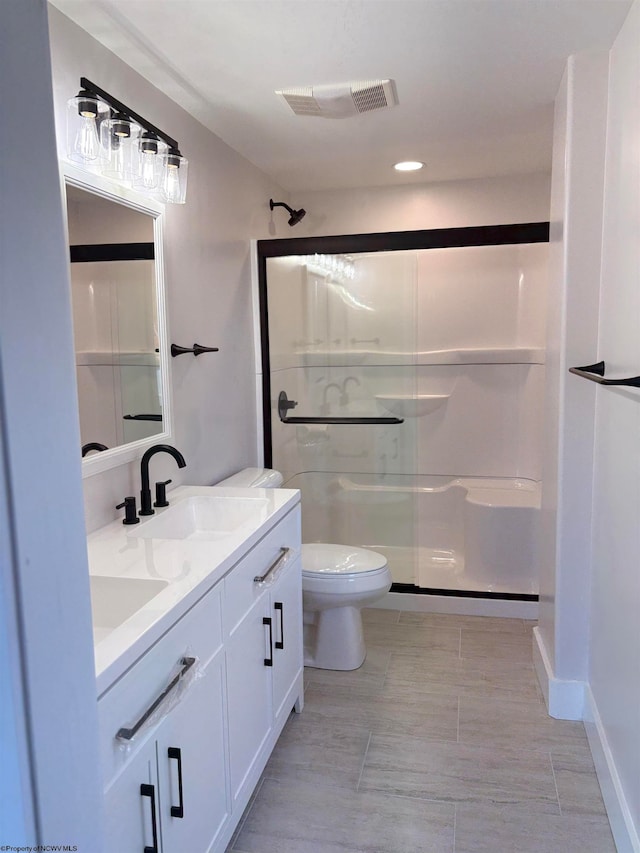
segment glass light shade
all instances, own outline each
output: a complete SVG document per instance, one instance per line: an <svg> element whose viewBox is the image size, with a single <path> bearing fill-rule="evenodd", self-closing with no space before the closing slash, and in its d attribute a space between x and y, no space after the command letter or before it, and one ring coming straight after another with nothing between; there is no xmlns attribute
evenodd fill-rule
<svg viewBox="0 0 640 853"><path fill-rule="evenodd" d="M161 191L163 200L169 203L184 204L186 200L186 195L188 176L188 160L181 155L178 149L173 148L169 148L167 153L163 155L163 162L161 182Z"/></svg>
<svg viewBox="0 0 640 853"><path fill-rule="evenodd" d="M153 134L146 131L139 137L137 144L137 165L133 183L134 187L144 191L153 191L159 189L161 181L163 161L162 155L167 148L166 144L162 142Z"/></svg>
<svg viewBox="0 0 640 853"><path fill-rule="evenodd" d="M132 183L137 173L137 138L140 131L140 127L125 117L117 115L101 123L100 132L102 166L101 171L107 177L126 182Z"/></svg>
<svg viewBox="0 0 640 853"><path fill-rule="evenodd" d="M80 92L78 96L69 100L67 104L67 155L71 160L84 164L91 163L99 158L100 152L99 126L108 115L109 106L88 93Z"/></svg>

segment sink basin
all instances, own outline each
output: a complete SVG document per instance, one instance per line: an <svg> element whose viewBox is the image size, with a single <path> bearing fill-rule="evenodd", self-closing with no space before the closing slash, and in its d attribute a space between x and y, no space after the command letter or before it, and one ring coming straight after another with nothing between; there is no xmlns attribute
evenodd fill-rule
<svg viewBox="0 0 640 853"><path fill-rule="evenodd" d="M209 541L225 537L250 524L256 526L267 518L269 501L263 498L247 498L197 495L187 498L170 507L154 518L143 523L137 529L130 531L129 536L159 539L199 540Z"/></svg>
<svg viewBox="0 0 640 853"><path fill-rule="evenodd" d="M91 575L90 580L90 589L94 635L94 640L97 642L124 622L162 591L169 583L163 580L101 576Z"/></svg>

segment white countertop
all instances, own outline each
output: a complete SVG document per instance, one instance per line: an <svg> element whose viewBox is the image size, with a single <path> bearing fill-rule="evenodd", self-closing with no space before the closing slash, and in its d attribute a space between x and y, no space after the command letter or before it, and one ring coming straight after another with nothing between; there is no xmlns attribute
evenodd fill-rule
<svg viewBox="0 0 640 853"><path fill-rule="evenodd" d="M258 522L246 524L225 536L208 541L149 538L141 538L139 534L147 519L137 525L125 526L120 519L88 535L89 575L169 581L164 589L123 623L104 636L95 636L95 662L98 696L103 693L200 598L216 583L282 518L300 501L300 492L294 489L272 489L181 486L167 494L171 506L190 496L208 495L266 500ZM157 519L166 510L158 509L148 520Z"/></svg>

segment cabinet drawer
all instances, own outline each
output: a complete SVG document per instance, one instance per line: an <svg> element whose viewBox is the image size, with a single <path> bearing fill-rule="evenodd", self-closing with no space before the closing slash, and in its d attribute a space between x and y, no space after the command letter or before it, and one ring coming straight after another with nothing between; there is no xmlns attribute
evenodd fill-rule
<svg viewBox="0 0 640 853"><path fill-rule="evenodd" d="M234 567L224 580L224 622L226 635L230 635L255 601L268 591L268 587L253 582L256 576L263 575L278 557L282 547L291 549L285 558L288 563L293 561L300 555L301 521L299 504L289 513Z"/></svg>
<svg viewBox="0 0 640 853"><path fill-rule="evenodd" d="M98 703L99 733L102 771L105 786L117 775L148 738L154 726L143 727L126 748L114 737L120 728L133 726L166 688L180 661L186 655L197 657L199 667L203 667L218 653L222 653L222 582L220 582L199 601L126 673L103 695ZM170 706L175 697L170 693L157 711Z"/></svg>

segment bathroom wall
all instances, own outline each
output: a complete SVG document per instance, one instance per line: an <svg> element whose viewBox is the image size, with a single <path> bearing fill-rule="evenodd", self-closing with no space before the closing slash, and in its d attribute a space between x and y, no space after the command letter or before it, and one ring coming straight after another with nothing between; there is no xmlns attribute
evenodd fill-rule
<svg viewBox="0 0 640 853"><path fill-rule="evenodd" d="M567 373L568 367L604 359L609 376L631 376L640 374L640 291L638 287L640 215L640 103L637 98L640 82L640 3L636 0L610 53L571 57L557 98L552 191L552 268L549 304L545 460L543 475L544 554L542 559L538 668L553 716L584 718L618 851L640 851L640 748L637 733L640 681L637 659L640 594L638 570L640 500L637 438L640 431L640 391L600 387Z"/></svg>
<svg viewBox="0 0 640 853"><path fill-rule="evenodd" d="M608 768L607 800L619 803L620 814L612 814L618 849L640 851L640 741L638 734L640 699L640 668L638 664L640 597L639 555L640 551L640 456L637 443L640 435L640 390L588 388L595 397L596 429L594 449L593 570L591 605L591 635L586 713L592 742L602 744L602 752L595 757ZM640 103L640 2L636 0L610 54L608 111L598 357L604 358L610 376L640 376Z"/></svg>
<svg viewBox="0 0 640 853"><path fill-rule="evenodd" d="M530 174L437 183L415 183L391 187L377 187L360 189L294 192L291 205L306 208L307 216L290 232L296 237L457 227L476 225L503 224L531 221L549 221L550 175L546 173Z"/></svg>
<svg viewBox="0 0 640 853"><path fill-rule="evenodd" d="M250 238L288 236L286 218L273 218L268 206L269 197L283 197L283 190L52 6L49 10L53 76L59 156L64 157L66 100L77 93L80 76L86 76L178 139L183 152L190 162L190 188L186 206L167 206L165 225L165 262L171 342L189 346L196 342L219 347L221 352L196 358L184 355L172 361L176 445L187 459L187 468L179 472L171 460L160 457L153 460L153 478L172 478L174 482L209 483L256 461L255 367L251 309ZM138 466L132 464L84 479L86 523L89 531L116 518L115 505L127 494L135 494L139 488Z"/></svg>
<svg viewBox="0 0 640 853"><path fill-rule="evenodd" d="M0 613L0 843L24 849L37 844L68 844L100 853L99 832L102 802L97 735L94 662L83 517L78 425L75 415L75 383L67 256L56 157L45 0L0 2L0 100L4 117L0 125L2 217L0 232ZM36 145L24 145L37 129Z"/></svg>

